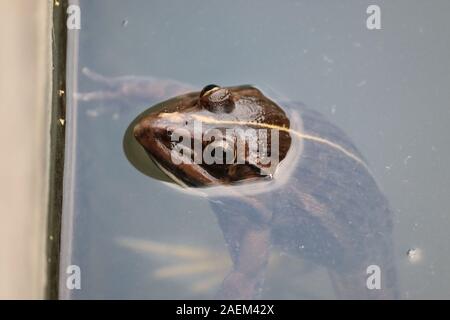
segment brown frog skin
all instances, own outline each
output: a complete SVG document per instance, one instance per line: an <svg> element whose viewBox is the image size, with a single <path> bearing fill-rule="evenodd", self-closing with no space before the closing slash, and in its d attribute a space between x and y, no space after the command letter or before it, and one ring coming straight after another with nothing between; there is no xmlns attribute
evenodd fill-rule
<svg viewBox="0 0 450 320"><path fill-rule="evenodd" d="M246 151L244 163L208 165L203 163L198 164L173 164L171 156L172 143L171 134L177 129L182 128L188 130L193 137L193 121L200 121L204 132L216 128L224 132L225 129L234 130L238 128L242 130L253 129L264 129L266 125L276 128L286 128L286 131L279 132L279 159L283 160L291 144L291 138L288 130L290 122L285 112L272 101L268 99L258 90L250 86L244 86L229 88L220 88L214 85L209 85L201 92L199 97L199 93L185 94L182 98L164 105L163 109L146 117L139 122L134 129L134 136L156 162L179 179L189 186L202 187L224 184L230 184L244 180L253 180L260 179L274 173L267 170L264 174L260 171L265 165L249 160L248 147ZM202 151L210 141L202 141ZM269 147L270 149L270 130L268 132ZM192 137L190 146L194 146L194 141ZM232 153L236 153L236 145Z"/></svg>
<svg viewBox="0 0 450 320"><path fill-rule="evenodd" d="M219 185L230 186L212 204L230 251L234 267L222 284L218 297L229 299L248 299L257 297L261 289L271 244L280 246L286 251L312 260L327 267L337 295L341 298L397 298L394 261L392 250L392 230L391 213L388 204L371 175L363 158L344 133L319 114L300 106L293 107L300 112L303 125L302 133L290 128L290 121L283 109L262 94L258 89L248 86L221 88L210 84L200 92L186 94L164 105L163 109L144 118L135 126L134 133L135 137L153 159L161 166L187 185L206 188ZM303 144L300 157L289 180L282 188L253 195L244 195L234 191L233 183L247 184L249 189L260 180L273 179L272 175L262 174L258 165L248 163L240 165L173 164L170 156L172 131L181 126L188 127L192 119L203 119L207 128L214 127L262 127L279 128L280 160L285 158L294 139L301 139ZM382 290L369 290L366 285L368 275L366 271L370 265L378 265L382 271Z"/></svg>
<svg viewBox="0 0 450 320"><path fill-rule="evenodd" d="M393 251L392 228L392 214L387 201L374 180L363 157L342 130L331 123L320 114L297 103L275 103L264 96L259 90L248 86L225 88L229 94L207 86L202 92L193 92L193 87L175 81L127 77L107 78L84 68L83 73L93 80L105 84L107 90L78 94L78 98L83 101L110 100L141 101L154 102L180 95L164 104L163 108L142 119L135 129L136 138L150 156L176 180L197 190L210 190L219 185L224 187L212 199L211 204L224 235L233 263L233 269L224 280L216 297L230 299L252 299L260 296L270 249L274 245L291 254L327 267L337 298L368 299L390 299L399 297ZM226 126L255 126L250 123L273 124L280 127L280 167L277 173L290 168L287 181L279 187L254 194L241 192L243 186L251 190L271 180L277 180L277 174L261 175L261 167L254 163L233 168L233 166L175 165L168 155L170 145L167 133L191 120L196 116L204 116L214 120L216 126L225 119ZM366 285L368 276L367 267L371 265L378 265L381 270L381 289L369 290ZM298 113L302 124L300 131L291 127L290 115L286 112L293 110ZM282 167L294 152L297 160ZM303 148L293 148L300 141ZM245 101L258 101L248 105ZM214 92L219 95L211 97ZM230 107L230 99L234 102Z"/></svg>

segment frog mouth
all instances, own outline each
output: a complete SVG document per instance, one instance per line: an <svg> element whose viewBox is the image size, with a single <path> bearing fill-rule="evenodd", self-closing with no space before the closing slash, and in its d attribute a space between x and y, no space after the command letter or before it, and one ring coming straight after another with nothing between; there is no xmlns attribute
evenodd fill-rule
<svg viewBox="0 0 450 320"><path fill-rule="evenodd" d="M148 154L148 155L150 158L159 169L166 175L176 184L184 189L188 189L192 187L184 182L183 180L179 178L173 173L169 170L164 167L158 160L149 153ZM172 185L172 183L167 183L165 184Z"/></svg>
<svg viewBox="0 0 450 320"><path fill-rule="evenodd" d="M204 169L215 180L205 185L191 183L196 179L191 179L184 173L176 174L174 168L169 168L158 160L152 153L147 151L148 155L157 166L162 171L174 182L183 187L209 188L216 185L228 185L271 179L278 164L278 156L272 158L265 167L261 165L262 158L258 157L248 157L252 152L247 149L235 145L234 139L228 138L233 141L219 140L208 141L205 145L204 141L198 141L198 151L191 146L197 143L191 143L187 146L180 142L175 142L171 144L166 143L166 147L172 154L171 164L197 166ZM242 156L237 150L246 150ZM187 179L190 183L185 182ZM187 140L192 141L192 139Z"/></svg>

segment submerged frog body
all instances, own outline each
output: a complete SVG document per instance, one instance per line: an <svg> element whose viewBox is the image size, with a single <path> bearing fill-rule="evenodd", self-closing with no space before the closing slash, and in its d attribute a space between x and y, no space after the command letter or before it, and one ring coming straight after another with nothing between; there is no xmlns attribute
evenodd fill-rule
<svg viewBox="0 0 450 320"><path fill-rule="evenodd" d="M135 137L148 153L173 179L186 186L201 187L208 195L208 189L217 191L209 194L213 200L212 204L230 251L234 266L233 270L225 279L218 296L222 298L255 298L262 285L270 248L274 244L291 253L309 259L328 268L336 292L340 298L396 298L396 285L392 238L392 218L388 203L375 182L362 156L344 133L319 114L300 105L286 104L281 107L266 97L256 88L249 86L222 88L212 85L199 92L190 93L164 103L162 109L141 119L134 129ZM237 129L267 129L278 134L278 165L267 170L258 156L252 157L247 147L240 164L236 163L236 145L220 144L224 153L231 152L234 163L208 163L194 161L194 119L203 123L201 134L197 139L205 136L209 130L234 129L231 139L238 140ZM178 143L172 136L175 130L182 127L190 133L190 152L184 152L186 162L178 163L172 152ZM379 266L382 273L380 289L367 289L367 271L370 265ZM288 113L283 108L300 118L298 128L292 128ZM201 151L217 141L201 141ZM282 178L281 171L288 171L288 177ZM273 184L278 179L284 179L283 184Z"/></svg>
<svg viewBox="0 0 450 320"><path fill-rule="evenodd" d="M397 298L398 294L392 236L392 214L387 201L374 180L363 157L344 132L328 121L320 114L297 103L276 103L266 97L256 88L249 86L222 88L214 85L205 87L201 92L190 92L192 87L173 81L159 81L155 78L130 80L129 76L109 80L86 69L84 73L90 78L109 87L109 91L80 94L80 100L135 99L142 101L158 101L178 95L139 120L134 130L135 137L151 158L175 181L190 191L195 190L209 197L230 252L234 268L223 281L218 298L247 299L258 297L262 287L270 249L274 245L291 254L314 262L328 269L337 298ZM239 154L235 143L239 138L238 130L265 129L278 133L278 152L274 166L266 163L260 155L253 156L248 148ZM195 147L196 140L201 152L213 145L219 146L215 150L230 156L233 162L213 163L194 161L199 152ZM381 274L380 289L370 289L368 278L374 265L379 267ZM180 144L174 133L181 128L191 135L190 144L183 144L182 152L172 153ZM221 141L203 139L207 132L214 129L232 132ZM194 124L197 120L202 123L200 135L195 137ZM272 150L272 139L266 146ZM250 137L261 138L253 133Z"/></svg>

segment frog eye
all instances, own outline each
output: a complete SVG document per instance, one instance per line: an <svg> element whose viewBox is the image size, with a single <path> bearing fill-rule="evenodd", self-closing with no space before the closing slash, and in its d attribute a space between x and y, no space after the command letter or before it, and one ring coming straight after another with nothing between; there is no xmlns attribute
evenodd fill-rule
<svg viewBox="0 0 450 320"><path fill-rule="evenodd" d="M230 113L234 108L233 94L226 88L222 88L216 85L212 84L205 87L200 94L199 101L200 105L204 108L212 112L217 113Z"/></svg>
<svg viewBox="0 0 450 320"><path fill-rule="evenodd" d="M205 86L202 90L200 94L200 97L202 97L211 91L216 90L221 88L217 85L213 84L208 84L210 85Z"/></svg>

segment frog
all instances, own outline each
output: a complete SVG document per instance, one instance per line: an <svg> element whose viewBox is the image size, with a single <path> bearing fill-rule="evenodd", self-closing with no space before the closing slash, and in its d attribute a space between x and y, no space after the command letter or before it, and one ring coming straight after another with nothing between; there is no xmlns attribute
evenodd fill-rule
<svg viewBox="0 0 450 320"><path fill-rule="evenodd" d="M232 269L224 279L216 297L220 299L250 299L259 298L263 289L268 260L271 250L276 247L290 255L311 261L327 270L337 298L344 299L397 299L399 294L393 239L393 214L388 201L374 177L366 160L345 132L332 123L322 114L300 103L277 101L269 98L255 86L245 85L223 87L213 84L200 90L188 91L188 85L179 89L185 92L160 104L158 108L138 118L133 129L134 137L145 151L149 161L154 161L170 178L176 186L193 194L206 196L216 216L232 261ZM265 149L276 146L271 165L245 147L238 157L236 142L242 138L237 133L253 128L251 136L258 141L261 137L254 134L257 130L267 130ZM232 161L198 162L194 158L212 145L216 145L215 151L225 157L229 154ZM190 134L189 143L180 145L180 139L173 134L181 129ZM215 139L203 139L212 129L218 132L231 131L231 134ZM195 122L201 122L199 149L195 150ZM178 86L174 82L159 83L163 87L152 92L162 92L169 83L172 90ZM102 95L97 94L94 99L103 99ZM374 269L379 275L370 274Z"/></svg>

